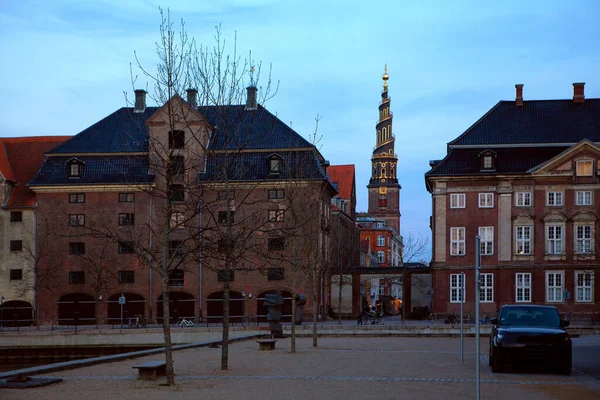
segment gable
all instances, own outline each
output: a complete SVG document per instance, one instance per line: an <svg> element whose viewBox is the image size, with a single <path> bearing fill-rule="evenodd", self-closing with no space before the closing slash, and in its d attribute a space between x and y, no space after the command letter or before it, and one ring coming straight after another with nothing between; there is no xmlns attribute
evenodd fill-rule
<svg viewBox="0 0 600 400"><path fill-rule="evenodd" d="M529 171L535 176L546 175L563 175L561 176L573 175L578 161L593 161L594 169L597 169L598 161L600 158L600 147L594 143L586 139L567 149L541 164L533 168ZM592 171L594 176L597 171Z"/></svg>

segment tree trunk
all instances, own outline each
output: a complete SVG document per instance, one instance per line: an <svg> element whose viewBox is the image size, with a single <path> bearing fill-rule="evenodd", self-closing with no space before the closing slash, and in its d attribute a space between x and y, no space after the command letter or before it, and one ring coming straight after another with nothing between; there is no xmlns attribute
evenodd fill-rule
<svg viewBox="0 0 600 400"><path fill-rule="evenodd" d="M173 363L172 350L170 317L169 302L168 270L162 272L166 274L163 278L162 283L163 309L163 329L165 345L165 353L166 369L167 385L171 386L175 384L174 378Z"/></svg>
<svg viewBox="0 0 600 400"><path fill-rule="evenodd" d="M312 298L313 302L312 306L313 318L313 347L318 347L318 332L317 328L318 304L318 288L317 281L318 283L317 274L317 270L315 266L312 272Z"/></svg>
<svg viewBox="0 0 600 400"><path fill-rule="evenodd" d="M228 370L228 360L229 328L229 308L230 286L228 279L228 275L230 268L226 266L225 271L226 278L223 285L223 319L222 342L221 369L222 370Z"/></svg>
<svg viewBox="0 0 600 400"><path fill-rule="evenodd" d="M292 298L292 318L290 330L291 330L291 353L296 353L296 327L295 329L296 323L295 324L296 316L296 274L295 269L292 269L292 292L291 290Z"/></svg>
<svg viewBox="0 0 600 400"><path fill-rule="evenodd" d="M338 324L341 325L342 323L341 313L342 307L342 292L343 276L343 272L342 268L343 264L341 259L342 257L342 253L340 248L340 244L341 240L340 235L341 216L338 217L337 226L337 260L339 268L339 282L338 305Z"/></svg>

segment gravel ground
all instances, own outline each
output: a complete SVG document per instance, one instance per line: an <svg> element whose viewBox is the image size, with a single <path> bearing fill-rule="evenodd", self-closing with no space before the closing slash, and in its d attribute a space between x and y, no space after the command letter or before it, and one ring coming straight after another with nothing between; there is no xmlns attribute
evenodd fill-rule
<svg viewBox="0 0 600 400"><path fill-rule="evenodd" d="M23 390L0 390L2 400L23 399L82 399L87 400L124 398L129 399L262 399L456 399L475 398L475 359L473 339L465 339L465 365L460 365L459 340L454 338L319 338L319 348L313 348L311 338L298 339L297 354L290 354L290 338L278 340L276 351L258 351L254 340L232 344L230 348L229 372L219 370L221 349L199 348L175 352L176 387L166 387L164 377L154 382L136 380L134 365L162 358L153 356L47 374L65 379L62 383L43 388ZM575 374L569 377L539 372L492 374L487 366L487 341L482 340L480 357L481 399L567 399L588 400L600 398L600 393L589 388L585 384L587 377Z"/></svg>

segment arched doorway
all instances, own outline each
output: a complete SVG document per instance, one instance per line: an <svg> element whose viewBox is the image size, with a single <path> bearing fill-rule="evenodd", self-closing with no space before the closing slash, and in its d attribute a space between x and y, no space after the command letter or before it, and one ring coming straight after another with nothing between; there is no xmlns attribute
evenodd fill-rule
<svg viewBox="0 0 600 400"><path fill-rule="evenodd" d="M256 299L257 303L257 321L262 322L267 321L268 308L264 306L265 294L275 294L279 293L284 299L284 302L282 310L282 322L290 322L292 315L292 297L290 292L284 291L269 290L261 293L259 295Z"/></svg>
<svg viewBox="0 0 600 400"><path fill-rule="evenodd" d="M96 323L95 306L96 302L91 295L79 293L73 293L61 296L58 302L58 325L92 325Z"/></svg>
<svg viewBox="0 0 600 400"><path fill-rule="evenodd" d="M223 318L223 291L215 292L208 296L207 301L207 318L208 322L222 322ZM242 322L245 310L244 298L241 293L234 291L229 291L229 312L230 322Z"/></svg>
<svg viewBox="0 0 600 400"><path fill-rule="evenodd" d="M193 295L183 292L171 292L169 295L169 317L171 323L175 323L183 318L191 320L195 318L195 303L196 299ZM163 296L161 295L157 301L157 307L156 311L158 324L163 322Z"/></svg>
<svg viewBox="0 0 600 400"><path fill-rule="evenodd" d="M29 326L34 325L33 308L31 304L24 301L14 300L12 301L3 302L0 306L0 326L8 327Z"/></svg>
<svg viewBox="0 0 600 400"><path fill-rule="evenodd" d="M125 304L123 306L123 314L124 324L129 318L133 318L137 315L145 316L145 299L142 295L134 293L123 293L126 300ZM107 324L120 324L121 312L121 306L119 303L119 299L122 293L118 293L110 296L107 302Z"/></svg>

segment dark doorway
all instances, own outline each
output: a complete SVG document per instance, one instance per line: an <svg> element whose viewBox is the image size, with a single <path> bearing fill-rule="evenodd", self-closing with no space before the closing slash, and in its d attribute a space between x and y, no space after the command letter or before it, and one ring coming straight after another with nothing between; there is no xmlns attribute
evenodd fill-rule
<svg viewBox="0 0 600 400"><path fill-rule="evenodd" d="M134 293L123 293L126 300L125 304L123 306L123 312L124 324L129 318L133 318L138 315L145 317L145 298L141 295ZM119 303L119 299L121 292L110 296L107 302L107 323L115 325L120 324L121 312L121 306Z"/></svg>
<svg viewBox="0 0 600 400"><path fill-rule="evenodd" d="M215 292L208 296L207 301L207 318L208 322L223 322L223 291L218 292ZM245 309L244 299L241 293L234 291L230 291L229 294L230 298L229 303L229 310L230 322L242 322Z"/></svg>
<svg viewBox="0 0 600 400"><path fill-rule="evenodd" d="M33 308L31 304L24 301L14 300L5 302L0 305L0 326L7 327L29 326L34 325Z"/></svg>
<svg viewBox="0 0 600 400"><path fill-rule="evenodd" d="M271 290L260 293L256 300L257 302L257 320L260 322L264 322L268 320L266 319L268 312L267 307L264 306L265 294L276 294L278 293L284 298L284 302L282 310L282 322L290 322L292 315L292 298L291 293L286 291L281 291Z"/></svg>
<svg viewBox="0 0 600 400"><path fill-rule="evenodd" d="M195 297L192 295L185 292L171 292L169 295L169 317L170 323L175 323L180 320L186 318L184 319L192 320L196 318L195 313ZM162 324L164 312L163 311L163 296L158 297L156 313L157 315L157 323Z"/></svg>
<svg viewBox="0 0 600 400"><path fill-rule="evenodd" d="M58 304L58 325L92 325L96 323L95 306L96 302L91 295L79 293L72 293L60 297Z"/></svg>

